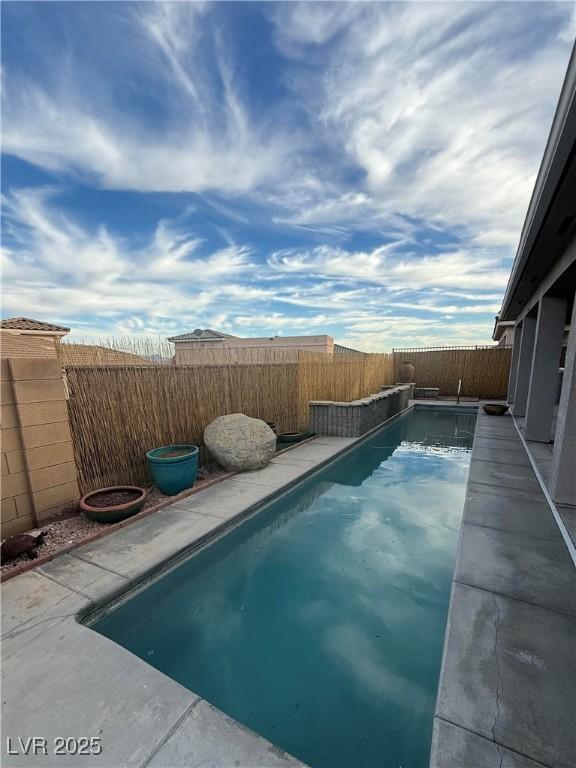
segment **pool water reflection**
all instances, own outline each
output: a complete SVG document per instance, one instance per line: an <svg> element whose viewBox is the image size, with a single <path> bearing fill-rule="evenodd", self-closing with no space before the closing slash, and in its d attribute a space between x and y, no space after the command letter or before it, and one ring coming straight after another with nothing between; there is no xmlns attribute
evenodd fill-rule
<svg viewBox="0 0 576 768"><path fill-rule="evenodd" d="M93 626L258 733L315 768L385 767L423 768L427 765L447 610L476 416L473 411L430 408L412 411L194 557L185 562Z"/></svg>

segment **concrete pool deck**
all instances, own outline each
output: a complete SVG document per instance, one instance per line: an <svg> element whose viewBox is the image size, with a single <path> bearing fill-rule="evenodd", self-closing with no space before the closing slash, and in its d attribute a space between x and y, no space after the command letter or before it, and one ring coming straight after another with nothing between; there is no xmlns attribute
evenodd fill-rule
<svg viewBox="0 0 576 768"><path fill-rule="evenodd" d="M435 768L480 768L496 766L511 768L573 767L576 743L576 569L511 417L488 417L480 409L475 436L450 607L434 727L431 763Z"/></svg>
<svg viewBox="0 0 576 768"><path fill-rule="evenodd" d="M280 491L285 490L370 435L359 438L322 437L274 459L265 469L224 481L96 541L58 557L34 571L19 575L2 586L3 765L50 766L198 766L260 768L303 765L113 642L78 621L229 529ZM509 417L487 417L481 413L476 431L434 729L432 765L449 768L568 766L573 753L572 715L576 713L574 678L576 619L574 572L552 517ZM100 737L102 755L54 755L54 737ZM25 754L17 738L44 737L47 753Z"/></svg>

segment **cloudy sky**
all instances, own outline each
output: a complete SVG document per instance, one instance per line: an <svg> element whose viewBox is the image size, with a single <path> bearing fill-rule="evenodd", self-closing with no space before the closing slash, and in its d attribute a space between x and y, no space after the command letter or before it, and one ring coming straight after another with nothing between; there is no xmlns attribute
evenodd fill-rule
<svg viewBox="0 0 576 768"><path fill-rule="evenodd" d="M371 351L411 345L489 343L495 314L499 308L576 31L573 2L515 3L255 3L9 2L2 6L3 166L3 316L21 315L69 324L81 338L133 335L164 336L205 326L240 335L329 333L342 343Z"/></svg>

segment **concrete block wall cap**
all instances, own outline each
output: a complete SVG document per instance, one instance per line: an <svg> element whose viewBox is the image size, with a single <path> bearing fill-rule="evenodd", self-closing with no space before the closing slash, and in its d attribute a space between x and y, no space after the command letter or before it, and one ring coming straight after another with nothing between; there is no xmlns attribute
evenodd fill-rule
<svg viewBox="0 0 576 768"><path fill-rule="evenodd" d="M332 401L309 401L309 405L320 406L330 406L334 404L334 402Z"/></svg>
<svg viewBox="0 0 576 768"><path fill-rule="evenodd" d="M352 404L348 402L335 402L332 404L336 407L348 407Z"/></svg>
<svg viewBox="0 0 576 768"><path fill-rule="evenodd" d="M62 367L58 359L44 358L13 358L11 361L12 377L14 381L62 379Z"/></svg>

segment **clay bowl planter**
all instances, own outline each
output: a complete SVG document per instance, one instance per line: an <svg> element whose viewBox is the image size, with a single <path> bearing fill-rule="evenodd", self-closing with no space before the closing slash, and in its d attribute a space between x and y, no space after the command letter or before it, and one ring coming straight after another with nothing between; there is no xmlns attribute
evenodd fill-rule
<svg viewBox="0 0 576 768"><path fill-rule="evenodd" d="M91 520L103 523L115 523L132 516L140 510L147 496L147 491L141 487L129 486L114 486L96 490L84 495L80 501L80 507L86 516Z"/></svg>
<svg viewBox="0 0 576 768"><path fill-rule="evenodd" d="M164 495L174 495L194 485L197 476L199 460L199 450L197 446L186 444L176 444L157 448L147 452L147 457L154 482Z"/></svg>
<svg viewBox="0 0 576 768"><path fill-rule="evenodd" d="M487 403L482 405L484 410L488 415L495 415L500 416L506 413L509 407L507 404Z"/></svg>
<svg viewBox="0 0 576 768"><path fill-rule="evenodd" d="M277 433L277 441L280 443L296 443L308 438L314 434L311 432L307 431L305 432L289 432Z"/></svg>

